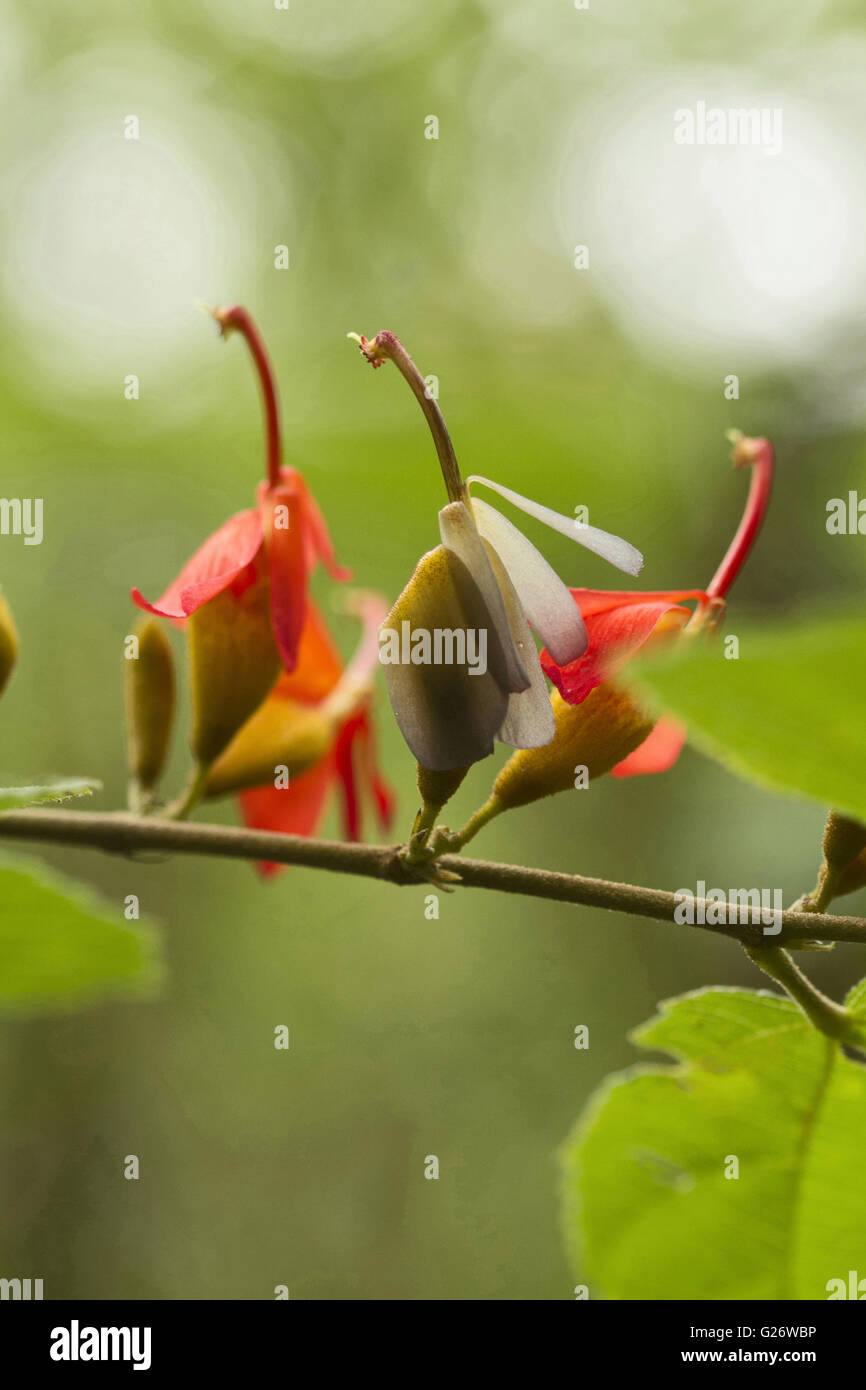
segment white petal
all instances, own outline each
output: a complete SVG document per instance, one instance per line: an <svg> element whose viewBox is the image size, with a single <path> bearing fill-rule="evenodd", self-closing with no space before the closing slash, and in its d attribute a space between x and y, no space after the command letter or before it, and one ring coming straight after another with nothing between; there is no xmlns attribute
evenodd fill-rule
<svg viewBox="0 0 866 1390"><path fill-rule="evenodd" d="M528 514L595 553L626 573L637 576L643 565L643 555L628 542L596 527L577 523L575 519L558 513L482 476L474 475L467 479L467 484L478 482L490 488Z"/></svg>
<svg viewBox="0 0 866 1390"><path fill-rule="evenodd" d="M526 615L557 664L565 665L577 659L586 651L588 643L586 631L578 606L569 590L543 556L522 532L496 510L480 499L473 499L472 508L479 532L494 548L505 566Z"/></svg>
<svg viewBox="0 0 866 1390"><path fill-rule="evenodd" d="M442 542L468 569L481 594L491 625L487 635L489 665L492 672L503 689L508 692L526 691L530 684L530 679L522 663L511 632L501 591L474 519L463 502L454 502L449 504L439 512L439 525Z"/></svg>
<svg viewBox="0 0 866 1390"><path fill-rule="evenodd" d="M496 736L499 741L516 748L535 748L545 746L553 740L556 728L549 690L525 613L501 557L497 555L495 571L502 593L511 631L524 666L530 676L530 689L509 695L505 716Z"/></svg>

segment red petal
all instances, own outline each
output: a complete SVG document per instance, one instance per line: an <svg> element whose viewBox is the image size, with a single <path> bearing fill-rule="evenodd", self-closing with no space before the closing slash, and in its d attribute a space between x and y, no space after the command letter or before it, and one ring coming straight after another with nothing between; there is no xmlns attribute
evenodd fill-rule
<svg viewBox="0 0 866 1390"><path fill-rule="evenodd" d="M367 708L359 714L360 726L357 737L360 747L359 772L363 780L365 792L372 796L377 820L381 830L386 831L390 829L396 805L396 797L379 772L376 756L376 739L373 721Z"/></svg>
<svg viewBox="0 0 866 1390"><path fill-rule="evenodd" d="M342 672L342 662L321 614L313 601L307 600L306 619L301 633L296 666L292 673L282 672L271 694L277 697L296 700L306 703L318 703L333 689Z"/></svg>
<svg viewBox="0 0 866 1390"><path fill-rule="evenodd" d="M690 615L690 610L678 607L673 599L686 596L686 592L656 596L631 595L627 603L621 594L605 594L588 591L572 590L578 602L587 627L588 649L583 656L565 666L557 666L546 650L541 652L541 663L545 672L567 702L574 705L579 704L647 641L662 618L673 611L681 615L684 623ZM612 602L602 604L606 598Z"/></svg>
<svg viewBox="0 0 866 1390"><path fill-rule="evenodd" d="M353 746L362 723L360 715L346 721L341 728L336 741L334 753L337 773L340 783L344 837L354 841L359 840L360 828L360 810L354 761Z"/></svg>
<svg viewBox="0 0 866 1390"><path fill-rule="evenodd" d="M666 600L673 604L678 603L685 599L697 599L706 601L708 596L704 591L694 590L660 591L597 591L573 587L570 591L575 599L584 618L618 607L647 602Z"/></svg>
<svg viewBox="0 0 866 1390"><path fill-rule="evenodd" d="M375 743L371 727L368 748L370 785L372 790L377 819L380 829L384 832L388 832L393 823L396 807L396 797L393 791L380 774L375 759Z"/></svg>
<svg viewBox="0 0 866 1390"><path fill-rule="evenodd" d="M297 480L271 488L262 485L259 490L261 523L265 541L271 590L270 597L271 623L275 639L286 671L292 672L296 667L300 640L306 614L307 567L305 561L305 517L302 492Z"/></svg>
<svg viewBox="0 0 866 1390"><path fill-rule="evenodd" d="M307 557L308 567L310 571L314 568L317 560L321 561L332 578L339 581L347 581L352 579L352 570L337 565L333 545L326 522L316 502L309 489L305 487L304 501L306 525Z"/></svg>
<svg viewBox="0 0 866 1390"><path fill-rule="evenodd" d="M179 575L155 604L148 603L137 588L131 591L133 600L139 608L156 615L176 619L183 619L235 582L254 560L262 545L262 522L258 511L248 509L233 516L209 537L184 567Z"/></svg>
<svg viewBox="0 0 866 1390"><path fill-rule="evenodd" d="M310 836L316 831L324 814L327 797L334 778L334 764L330 754L290 783L288 788L283 789L267 786L247 790L239 794L238 798L244 823L250 828L295 835ZM261 863L257 866L264 875L271 875L288 866L270 863Z"/></svg>
<svg viewBox="0 0 866 1390"><path fill-rule="evenodd" d="M394 794L381 776L376 765L374 728L368 710L364 709L344 723L339 733L335 747L335 763L341 786L344 834L347 839L356 840L360 838L363 801L368 796L372 798L379 826L384 831L389 830L395 807Z"/></svg>
<svg viewBox="0 0 866 1390"><path fill-rule="evenodd" d="M662 717L641 745L612 769L611 775L621 778L667 771L677 760L686 740L686 729L672 718Z"/></svg>

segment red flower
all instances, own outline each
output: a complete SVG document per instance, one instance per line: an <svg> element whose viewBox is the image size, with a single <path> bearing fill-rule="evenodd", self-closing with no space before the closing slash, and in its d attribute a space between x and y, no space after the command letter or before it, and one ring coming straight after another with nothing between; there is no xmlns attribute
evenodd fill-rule
<svg viewBox="0 0 866 1390"><path fill-rule="evenodd" d="M587 631L588 647L584 656L565 666L558 666L544 649L541 654L542 668L568 704L580 705L593 690L607 681L650 639L657 640L682 628L692 616L691 609L678 605L682 599L697 599L701 605L708 603L708 594L699 590L644 592L601 591L572 588L571 592L581 612ZM612 775L620 777L665 771L675 763L685 741L686 731L677 721L662 717L642 744L612 769Z"/></svg>
<svg viewBox="0 0 866 1390"><path fill-rule="evenodd" d="M332 789L339 794L344 836L355 841L361 837L364 802L371 803L381 830L389 829L394 809L394 796L378 771L371 709L372 675L377 663L377 630L388 608L382 599L370 594L355 598L355 608L363 624L363 636L357 653L345 670L321 615L313 602L308 605L294 672L282 674L264 703L239 734L213 770L217 785L246 765L260 767L292 762L302 770L290 773L288 786L276 785L273 776L259 785L247 786L237 795L243 818L249 828L306 836L314 834L324 817ZM265 862L258 867L268 875L285 866Z"/></svg>
<svg viewBox="0 0 866 1390"><path fill-rule="evenodd" d="M343 580L351 575L337 565L326 523L300 472L280 465L281 447L276 393L271 365L253 321L245 310L237 306L213 312L225 337L235 328L245 336L258 370L266 415L268 479L257 488L257 507L235 514L207 539L160 598L151 605L135 587L131 596L140 609L181 623L224 591L248 603L250 586L268 586L271 629L282 665L288 672L294 669L307 610L307 582L318 561L322 561L333 578Z"/></svg>
<svg viewBox="0 0 866 1390"><path fill-rule="evenodd" d="M571 663L559 666L545 649L541 654L542 668L569 705L580 705L595 688L608 681L646 642L667 640L697 616L680 602L684 599L698 600L697 614L714 623L723 615L726 596L758 534L770 496L774 463L773 449L768 440L735 436L734 462L738 466L749 464L755 466L743 520L718 570L706 590L638 592L570 589L586 626L588 642L586 653ZM670 717L660 718L644 741L612 769L612 775L622 777L666 771L676 762L686 738L686 729Z"/></svg>

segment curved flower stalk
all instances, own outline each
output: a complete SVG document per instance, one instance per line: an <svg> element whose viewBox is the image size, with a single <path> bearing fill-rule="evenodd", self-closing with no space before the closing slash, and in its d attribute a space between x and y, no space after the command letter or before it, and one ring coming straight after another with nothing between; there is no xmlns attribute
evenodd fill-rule
<svg viewBox="0 0 866 1390"><path fill-rule="evenodd" d="M256 326L245 309L238 306L212 311L224 337L240 331L250 349L259 379L266 423L266 479L257 487L255 507L236 513L205 541L158 600L150 604L136 588L131 595L138 608L187 628L193 713L190 744L197 764L189 805L200 795L206 771L270 691L281 668L290 673L296 665L308 609L307 589L310 575L321 560L334 579L346 580L351 574L337 565L326 523L301 474L293 467L283 468L277 396L272 368Z"/></svg>
<svg viewBox="0 0 866 1390"><path fill-rule="evenodd" d="M309 602L294 672L282 672L268 696L211 767L202 793L206 798L237 794L243 819L250 828L307 836L315 833L324 817L332 789L338 793L345 838L360 839L365 803L371 803L380 828L387 831L392 821L394 797L377 768L371 706L377 658L377 631L388 607L380 595L348 594L344 607L361 619L362 635L357 651L345 670L317 606ZM266 874L275 873L280 866L264 863L258 866Z"/></svg>
<svg viewBox="0 0 866 1390"><path fill-rule="evenodd" d="M754 544L765 515L771 491L774 466L774 450L768 440L747 438L733 431L733 464L754 468L743 520L708 588L645 592L570 590L587 628L587 648L577 659L563 664L549 648L541 653L541 665L556 688L550 700L557 734L548 748L515 752L496 780L491 797L459 834L443 836L442 845L459 848L499 812L575 786L575 768L585 767L589 780L608 773L621 778L667 771L676 761L686 739L686 729L668 716L653 721L630 694L617 684L616 675L640 649L681 640L717 627L726 609L726 596ZM683 600L697 600L694 611L684 605Z"/></svg>
<svg viewBox="0 0 866 1390"><path fill-rule="evenodd" d="M495 739L521 749L542 747L552 740L556 728L538 654L529 630L531 626L562 665L577 660L587 649L587 635L582 617L566 586L528 538L496 509L471 494L472 483L488 487L510 503L631 574L638 574L643 558L631 544L594 527L584 526L491 480L476 475L463 482L448 432L437 403L430 398L419 370L394 333L381 332L372 340L354 335L366 360L376 367L391 359L409 383L431 428L450 502L439 512L440 545L423 556L380 631L380 658L385 666L390 698L400 730L422 769L432 773L453 773L492 753Z"/></svg>

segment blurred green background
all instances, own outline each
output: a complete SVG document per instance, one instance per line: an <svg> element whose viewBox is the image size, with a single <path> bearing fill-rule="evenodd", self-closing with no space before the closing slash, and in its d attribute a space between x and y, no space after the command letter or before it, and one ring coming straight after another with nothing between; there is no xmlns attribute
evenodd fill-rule
<svg viewBox="0 0 866 1390"><path fill-rule="evenodd" d="M256 388L241 342L222 345L196 304L242 301L258 319L279 372L288 458L303 470L359 583L396 597L421 552L435 543L443 490L425 425L396 371L367 369L344 334L393 328L438 386L461 464L625 536L645 551L644 588L707 583L740 515L746 481L729 470L725 429L772 435L780 457L777 494L761 543L735 589L728 620L846 604L863 592L863 539L825 534L826 501L864 484L864 166L856 152L866 106L866 28L851 4L623 4L578 11L566 0L418 0L158 3L5 5L0 63L3 495L45 497L44 544L0 538L0 580L21 628L22 660L0 710L0 767L19 781L42 773L95 774L106 786L94 810L123 804L122 640L134 623L130 585L154 597L220 520L251 502L263 458ZM573 1285L558 1233L556 1151L593 1087L636 1056L625 1035L663 998L707 983L762 984L739 949L713 937L559 905L463 891L440 897L440 920L425 920L424 893L294 869L263 885L246 865L189 859L154 864L51 849L44 857L120 903L131 892L163 927L169 975L161 1000L2 1023L2 1274L44 1278L45 1297L257 1299L286 1283L294 1299L568 1299ZM688 750L669 775L599 785L502 818L476 842L481 855L673 888L696 884L781 886L788 901L813 885L823 810L756 791ZM677 149L671 113L696 101L784 109L784 151ZM380 694L381 759L400 796L398 834L407 832L416 806L413 766ZM623 580L591 555L527 526L568 583L618 588ZM814 978L837 996L864 971L863 952L848 946L812 960ZM485 798L503 750L466 780L448 820L455 824ZM140 1156L141 1181L123 1180L123 1155ZM291 1028L290 1052L273 1050L275 1025ZM355 639L349 619L333 619L344 651ZM590 1050L574 1050L575 1025L590 1025ZM574 246L589 246L589 270L574 269ZM739 375L740 400L724 399L727 374ZM427 1154L439 1156L440 1180L424 1180ZM127 375L140 377L140 399L123 398ZM278 245L289 246L290 269L273 268ZM139 117L139 140L123 138L127 116ZM170 782L186 772L179 737Z"/></svg>

